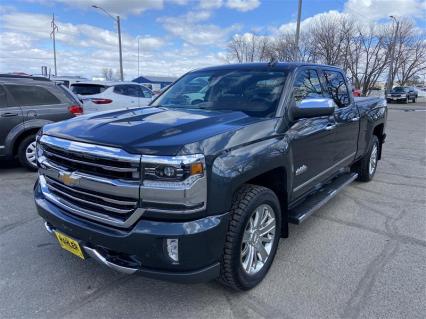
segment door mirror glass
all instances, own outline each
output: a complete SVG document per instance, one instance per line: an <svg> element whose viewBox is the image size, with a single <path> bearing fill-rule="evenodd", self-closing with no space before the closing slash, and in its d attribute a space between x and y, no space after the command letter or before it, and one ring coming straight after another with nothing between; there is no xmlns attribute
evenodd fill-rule
<svg viewBox="0 0 426 319"><path fill-rule="evenodd" d="M293 119L296 120L302 118L309 118L333 115L335 110L335 104L333 100L328 98L309 98L300 101L295 105L293 106L292 111Z"/></svg>

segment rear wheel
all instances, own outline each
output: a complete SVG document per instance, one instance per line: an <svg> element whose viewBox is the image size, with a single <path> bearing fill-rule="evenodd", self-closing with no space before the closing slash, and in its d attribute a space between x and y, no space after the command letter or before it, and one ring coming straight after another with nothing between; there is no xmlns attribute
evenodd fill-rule
<svg viewBox="0 0 426 319"><path fill-rule="evenodd" d="M27 137L20 143L20 144L18 148L18 158L21 164L22 165L30 170L34 170L33 171L37 170L36 157L36 139L35 135L31 135Z"/></svg>
<svg viewBox="0 0 426 319"><path fill-rule="evenodd" d="M373 135L371 144L369 152L356 164L355 170L358 174L358 180L360 181L367 182L371 180L374 176L376 171L378 161L379 149L380 145L378 137L375 135Z"/></svg>
<svg viewBox="0 0 426 319"><path fill-rule="evenodd" d="M281 213L278 199L274 192L267 188L261 186L251 185L244 185L237 193L234 199L231 211L231 218L228 229L221 268L220 282L236 290L247 290L252 288L262 281L269 269L275 256L280 236L281 224Z"/></svg>

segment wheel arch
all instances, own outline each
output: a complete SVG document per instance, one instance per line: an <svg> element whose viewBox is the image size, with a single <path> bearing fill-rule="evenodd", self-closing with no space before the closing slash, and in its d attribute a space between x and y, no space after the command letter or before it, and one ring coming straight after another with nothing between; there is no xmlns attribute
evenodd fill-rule
<svg viewBox="0 0 426 319"><path fill-rule="evenodd" d="M280 204L281 212L281 219L282 223L281 228L281 236L287 239L288 235L288 196L287 183L288 179L287 171L285 167L281 166L282 167L277 167L254 177L246 181L244 184L249 184L261 186L265 187L272 190L276 195L279 200Z"/></svg>

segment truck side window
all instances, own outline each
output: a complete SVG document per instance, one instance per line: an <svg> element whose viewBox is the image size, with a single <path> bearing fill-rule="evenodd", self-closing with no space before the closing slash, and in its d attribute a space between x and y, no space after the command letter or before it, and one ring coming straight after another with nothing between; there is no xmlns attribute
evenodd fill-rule
<svg viewBox="0 0 426 319"><path fill-rule="evenodd" d="M336 105L340 108L348 106L350 104L350 100L349 91L345 80L343 75L339 72L335 71L327 71L323 71L326 79L328 92L329 96L335 101Z"/></svg>
<svg viewBox="0 0 426 319"><path fill-rule="evenodd" d="M304 99L309 98L313 98L322 97L322 91L320 82L318 74L316 70L302 70L297 76L293 86L294 87L293 92L296 103Z"/></svg>
<svg viewBox="0 0 426 319"><path fill-rule="evenodd" d="M6 93L2 86L0 86L0 109L3 108L4 108L8 106L7 104L7 100Z"/></svg>

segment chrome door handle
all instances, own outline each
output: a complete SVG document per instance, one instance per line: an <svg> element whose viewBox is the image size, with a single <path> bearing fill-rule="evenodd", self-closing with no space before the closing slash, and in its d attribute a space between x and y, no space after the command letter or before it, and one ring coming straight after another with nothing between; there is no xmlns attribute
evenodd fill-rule
<svg viewBox="0 0 426 319"><path fill-rule="evenodd" d="M327 130L331 130L335 128L336 126L336 124L330 124L326 126L325 129Z"/></svg>
<svg viewBox="0 0 426 319"><path fill-rule="evenodd" d="M1 117L14 117L20 115L17 113L12 113L9 112L1 114Z"/></svg>
<svg viewBox="0 0 426 319"><path fill-rule="evenodd" d="M350 120L353 122L359 121L360 117L355 117Z"/></svg>

